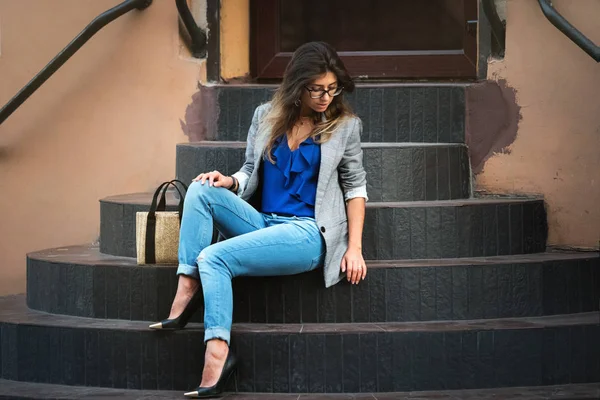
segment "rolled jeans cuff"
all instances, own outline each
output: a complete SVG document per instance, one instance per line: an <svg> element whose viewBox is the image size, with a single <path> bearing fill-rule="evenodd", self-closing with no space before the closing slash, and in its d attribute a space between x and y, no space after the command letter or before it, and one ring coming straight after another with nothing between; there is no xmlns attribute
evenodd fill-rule
<svg viewBox="0 0 600 400"><path fill-rule="evenodd" d="M205 343L213 339L220 339L227 342L228 346L230 343L230 331L224 328L220 327L212 327L214 328L209 328L205 329L205 333L204 338Z"/></svg>
<svg viewBox="0 0 600 400"><path fill-rule="evenodd" d="M186 264L179 264L177 271L177 275L185 275L191 277L195 279L200 280L199 272L197 266L194 266Z"/></svg>

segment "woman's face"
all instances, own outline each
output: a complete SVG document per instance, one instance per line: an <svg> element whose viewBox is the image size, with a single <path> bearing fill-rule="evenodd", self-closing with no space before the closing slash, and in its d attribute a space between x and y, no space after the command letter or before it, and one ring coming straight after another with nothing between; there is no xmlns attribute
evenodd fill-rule
<svg viewBox="0 0 600 400"><path fill-rule="evenodd" d="M314 80L303 88L303 93L301 99L302 107L306 109L307 107L316 112L325 112L333 100L333 96L322 92L329 89L329 93L334 94L338 85L337 78L335 74L329 71ZM322 93L322 97L317 97L321 95ZM312 98L311 95L316 98Z"/></svg>

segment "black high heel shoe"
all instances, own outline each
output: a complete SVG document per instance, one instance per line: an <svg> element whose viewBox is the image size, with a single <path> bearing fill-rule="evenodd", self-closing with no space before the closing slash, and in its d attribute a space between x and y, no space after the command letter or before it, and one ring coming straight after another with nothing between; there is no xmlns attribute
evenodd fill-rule
<svg viewBox="0 0 600 400"><path fill-rule="evenodd" d="M186 306L181 314L177 317L173 319L166 319L160 322L149 325L149 329L162 330L176 330L183 329L187 324L189 320L198 307L200 301L202 297L202 289L199 287L190 300Z"/></svg>
<svg viewBox="0 0 600 400"><path fill-rule="evenodd" d="M218 381L214 386L208 387L197 387L194 391L183 394L189 398L209 398L220 397L229 379L234 373L237 367L237 358L230 349Z"/></svg>

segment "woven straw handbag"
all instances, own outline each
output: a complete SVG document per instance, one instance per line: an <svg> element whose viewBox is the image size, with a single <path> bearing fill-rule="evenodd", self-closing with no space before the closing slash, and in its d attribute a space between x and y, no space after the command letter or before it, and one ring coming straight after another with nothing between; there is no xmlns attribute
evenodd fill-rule
<svg viewBox="0 0 600 400"><path fill-rule="evenodd" d="M177 264L178 260L178 250L180 225L183 212L184 199L187 189L187 185L178 180L174 180L162 183L155 191L149 211L136 213L136 238L137 264ZM179 194L179 202L177 211L166 211L166 197L167 189L173 185ZM176 183L180 184L184 190L180 190Z"/></svg>

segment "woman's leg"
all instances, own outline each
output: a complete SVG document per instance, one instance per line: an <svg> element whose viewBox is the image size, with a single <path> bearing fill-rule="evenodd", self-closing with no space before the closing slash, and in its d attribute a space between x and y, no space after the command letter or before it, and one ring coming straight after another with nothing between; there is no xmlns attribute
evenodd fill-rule
<svg viewBox="0 0 600 400"><path fill-rule="evenodd" d="M233 193L226 189L209 186L208 181L203 185L199 182L193 182L189 187L185 198L184 209L181 224L179 246L179 266L177 272L179 276L178 286L175 298L173 302L169 318L175 318L181 313L199 286L199 276L196 260L201 251L211 244L214 225L226 237L233 237L266 227L263 215Z"/></svg>
<svg viewBox="0 0 600 400"><path fill-rule="evenodd" d="M204 294L205 310L205 339L207 346L203 376L201 386L206 387L214 385L219 377L227 355L232 321L233 301L231 279L238 276L265 276L290 275L312 270L322 265L325 251L324 241L314 220L306 218L265 217L269 227L214 244L204 249L197 260Z"/></svg>

